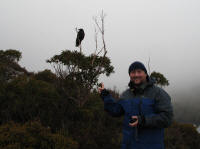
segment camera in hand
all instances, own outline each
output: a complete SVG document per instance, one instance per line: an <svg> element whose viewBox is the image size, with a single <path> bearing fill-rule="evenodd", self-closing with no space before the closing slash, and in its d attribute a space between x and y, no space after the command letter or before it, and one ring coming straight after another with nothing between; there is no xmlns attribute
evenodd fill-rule
<svg viewBox="0 0 200 149"><path fill-rule="evenodd" d="M133 123L137 121L137 118L130 118L129 123Z"/></svg>

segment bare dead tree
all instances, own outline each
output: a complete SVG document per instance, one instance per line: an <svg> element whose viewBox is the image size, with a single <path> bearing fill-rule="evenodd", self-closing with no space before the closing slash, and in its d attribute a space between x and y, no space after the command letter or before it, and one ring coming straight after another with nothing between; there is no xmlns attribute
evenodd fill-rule
<svg viewBox="0 0 200 149"><path fill-rule="evenodd" d="M96 46L95 51L93 55L94 55L94 57L92 61L92 67L94 62L96 58L96 56L97 56L103 52L103 58L99 65L98 72L101 70L101 66L103 62L105 55L106 57L107 52L105 38L105 30L104 23L106 15L102 10L102 12L100 16L100 24L99 21L97 17L93 17L93 18L95 25L95 40ZM100 32L103 46L99 49L98 48L98 39L97 41L98 36L98 32L99 32ZM98 29L98 31L96 30Z"/></svg>
<svg viewBox="0 0 200 149"><path fill-rule="evenodd" d="M150 64L150 57L149 55L148 64L148 71L149 75L151 75Z"/></svg>
<svg viewBox="0 0 200 149"><path fill-rule="evenodd" d="M94 27L95 29L95 33L94 37L95 43L95 51L93 55L94 56L92 60L92 63L91 63L93 67L93 65L97 55L98 47L98 33L96 27Z"/></svg>

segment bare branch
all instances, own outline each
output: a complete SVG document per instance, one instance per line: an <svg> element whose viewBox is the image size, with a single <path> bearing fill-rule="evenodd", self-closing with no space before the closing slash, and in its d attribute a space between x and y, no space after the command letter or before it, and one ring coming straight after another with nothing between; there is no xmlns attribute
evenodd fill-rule
<svg viewBox="0 0 200 149"><path fill-rule="evenodd" d="M149 55L148 64L148 69L149 75L151 75L150 66L150 57Z"/></svg>
<svg viewBox="0 0 200 149"><path fill-rule="evenodd" d="M94 35L95 43L95 48L96 46L95 51L93 55L94 55L92 62L92 67L93 65L97 55L96 54L96 53L98 49L98 33L96 27L95 28L95 37Z"/></svg>
<svg viewBox="0 0 200 149"><path fill-rule="evenodd" d="M102 33L102 30L98 22L97 17L95 17L93 18L96 25L101 33Z"/></svg>
<svg viewBox="0 0 200 149"><path fill-rule="evenodd" d="M76 26L75 30L77 34L78 32L78 28Z"/></svg>
<svg viewBox="0 0 200 149"><path fill-rule="evenodd" d="M96 55L96 51L98 50L98 33L96 27L95 28L95 38L94 36L95 40L95 44L96 46L95 53Z"/></svg>
<svg viewBox="0 0 200 149"><path fill-rule="evenodd" d="M96 42L95 56L94 57L92 61L92 67L93 65L93 64L97 55L99 55L102 51L103 49L104 51L103 57L102 61L101 61L99 66L100 66L98 70L98 73L101 69L101 66L104 60L104 56L105 57L107 53L105 40L104 35L105 30L104 25L104 20L106 15L105 15L103 11L102 12L100 16L101 23L100 25L97 19L97 17L94 17L93 19L95 23L101 34L102 42L103 46L100 51L96 54L98 46L97 48L97 40L95 40ZM95 29L95 34L96 32L96 27ZM96 39L98 38L94 38Z"/></svg>
<svg viewBox="0 0 200 149"><path fill-rule="evenodd" d="M82 43L81 42L79 47L80 49L80 53L82 53ZM79 41L80 43L80 40Z"/></svg>
<svg viewBox="0 0 200 149"><path fill-rule="evenodd" d="M101 53L104 48L103 46L101 49L97 54L98 55Z"/></svg>

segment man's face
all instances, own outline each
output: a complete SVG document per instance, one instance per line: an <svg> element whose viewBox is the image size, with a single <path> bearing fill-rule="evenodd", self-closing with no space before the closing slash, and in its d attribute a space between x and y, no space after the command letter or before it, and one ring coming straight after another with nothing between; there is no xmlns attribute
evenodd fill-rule
<svg viewBox="0 0 200 149"><path fill-rule="evenodd" d="M134 81L134 84L138 85L146 81L147 74L142 70L140 69L136 69L132 71L131 71L129 75L130 75L130 79L133 83Z"/></svg>

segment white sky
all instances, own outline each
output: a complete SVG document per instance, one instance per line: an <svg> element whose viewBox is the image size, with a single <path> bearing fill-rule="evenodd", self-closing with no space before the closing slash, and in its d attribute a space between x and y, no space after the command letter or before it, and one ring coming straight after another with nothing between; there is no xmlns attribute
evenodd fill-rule
<svg viewBox="0 0 200 149"><path fill-rule="evenodd" d="M126 87L129 81L128 68L131 63L137 60L142 61L147 67L148 58L151 57L151 71L158 71L164 74L170 82L170 86L166 89L171 93L175 90L180 90L184 88L189 88L199 84L199 78L200 74L199 67L200 61L199 57L200 51L200 0L108 0L79 0L0 0L0 49L4 50L10 48L19 50L24 54L20 64L30 71L39 71L52 67L44 61L66 49L75 50L76 27L84 29L86 34L85 38L82 44L84 53L91 54L95 46L94 39L94 24L92 17L100 14L102 9L107 15L105 22L106 31L105 35L108 51L108 55L111 59L112 63L115 68L115 73L108 78L103 77L100 79L104 82L105 87L112 88L116 86L118 90L123 91Z"/></svg>

